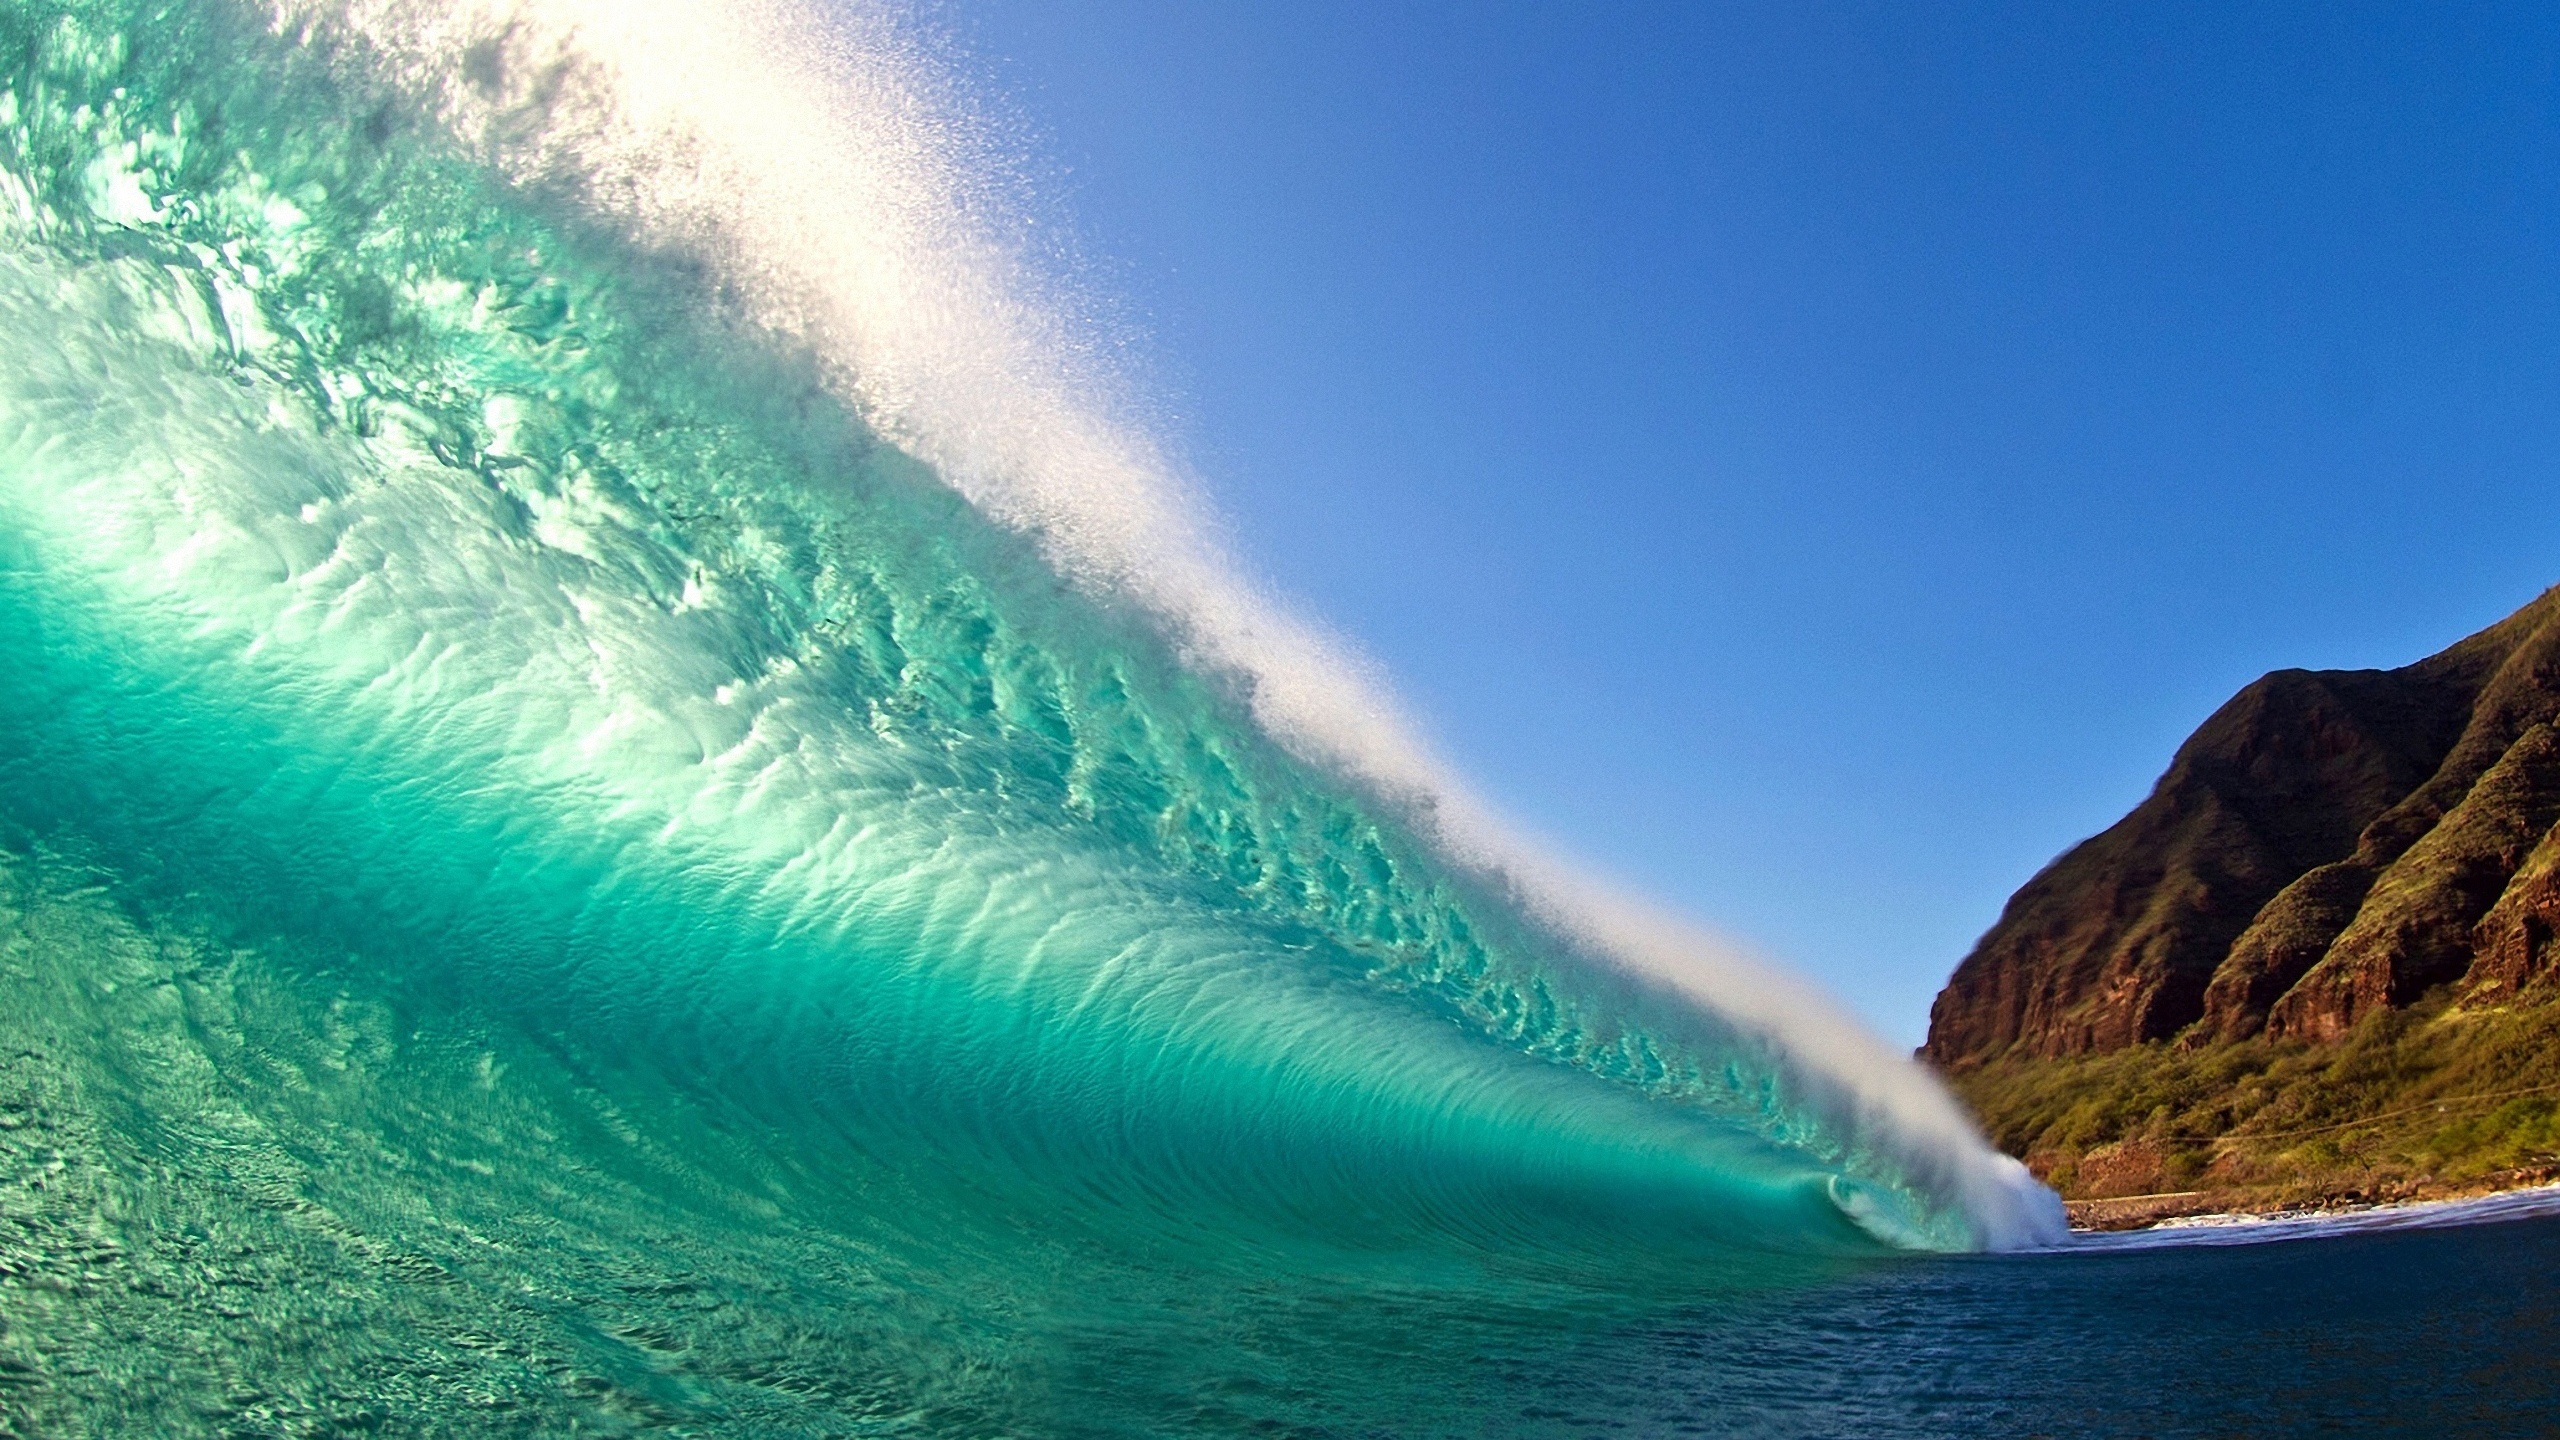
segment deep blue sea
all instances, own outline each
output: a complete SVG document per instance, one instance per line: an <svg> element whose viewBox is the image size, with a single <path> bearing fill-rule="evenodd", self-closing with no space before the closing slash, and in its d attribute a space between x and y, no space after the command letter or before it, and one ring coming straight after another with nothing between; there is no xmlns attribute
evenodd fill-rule
<svg viewBox="0 0 2560 1440"><path fill-rule="evenodd" d="M2560 1218L2535 1218L2440 1228L2233 1244L2166 1243L2029 1256L1987 1256L1899 1261L1803 1291L1667 1323L1625 1347L1623 1368L1605 1384L1558 1385L1551 1419L1524 1432L1778 1436L2048 1437L2537 1436L2560 1431Z"/></svg>

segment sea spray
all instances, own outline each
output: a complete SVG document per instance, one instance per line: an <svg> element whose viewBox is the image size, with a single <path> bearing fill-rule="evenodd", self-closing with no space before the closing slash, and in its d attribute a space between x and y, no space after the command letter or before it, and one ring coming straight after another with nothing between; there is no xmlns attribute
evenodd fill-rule
<svg viewBox="0 0 2560 1440"><path fill-rule="evenodd" d="M975 189L974 142L929 63L882 17L621 7L27 5L11 2L0 118L0 318L18 343L0 382L0 631L17 1077L120 1259L106 1292L47 1304L61 1327L133 1315L253 1253L372 1313L275 1393L324 1409L396 1383L448 1407L485 1392L553 1416L687 1417L814 1433L924 1416L955 1430L1037 1427L1079 1368L1133 1346L1136 1389L1357 1360L1407 1319L1552 1330L1637 1296L1765 1283L1887 1244L1949 1248L2035 1239L2051 1201L1972 1137L1938 1090L1809 996L1540 856L1453 783L1371 684L1228 567L1143 432L1124 425ZM144 1380L174 1346L245 1363L343 1323L317 1301L185 1337L105 1324L91 1371L130 1378L137 1417L192 1403L211 1378ZM1236 1425L1302 1403L1250 1385L1220 1403ZM444 1359L450 1385L386 1360L407 1332Z"/></svg>

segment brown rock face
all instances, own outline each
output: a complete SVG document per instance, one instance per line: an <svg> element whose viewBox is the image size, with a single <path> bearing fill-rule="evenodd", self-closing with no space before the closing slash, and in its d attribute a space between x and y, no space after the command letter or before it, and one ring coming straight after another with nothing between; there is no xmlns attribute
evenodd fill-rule
<svg viewBox="0 0 2560 1440"><path fill-rule="evenodd" d="M2150 796L2121 822L2062 856L2017 893L1935 1002L1925 1056L1956 1069L2016 1053L2052 1059L2181 1035L2192 1044L2259 1034L2329 1040L2375 1009L2404 1005L2431 987L2453 981L2484 995L2531 985L2560 969L2560 680L2560 589L2499 624L2415 665L2392 671L2276 672L2246 687L2184 743Z"/></svg>
<svg viewBox="0 0 2560 1440"><path fill-rule="evenodd" d="M2494 1000L2525 988L2560 968L2560 951L2555 951L2554 936L2560 933L2560 833L2545 836L2474 932L2475 955L2470 977L2482 999Z"/></svg>

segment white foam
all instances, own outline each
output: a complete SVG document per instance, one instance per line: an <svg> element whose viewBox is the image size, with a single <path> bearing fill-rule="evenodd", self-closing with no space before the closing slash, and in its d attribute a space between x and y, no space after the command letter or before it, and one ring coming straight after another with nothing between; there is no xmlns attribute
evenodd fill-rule
<svg viewBox="0 0 2560 1440"><path fill-rule="evenodd" d="M1485 805L1432 750L1371 666L1254 584L1220 543L1195 490L1127 404L1128 389L1037 264L1002 152L910 24L890 10L763 0L716 6L656 0L277 0L278 28L344 29L361 38L396 81L427 98L498 165L525 179L572 185L603 212L719 266L762 323L808 342L873 425L932 465L984 512L1038 534L1063 572L1138 598L1168 619L1197 662L1243 678L1259 721L1296 752L1344 771L1410 810L1458 860L1497 875L1534 911L1613 957L1772 1039L1827 1088L1852 1125L1969 1208L1986 1243L2003 1248L2051 1240L2062 1232L2059 1202L1978 1138L1962 1111L1924 1071L1857 1025L1830 998L1556 856Z"/></svg>

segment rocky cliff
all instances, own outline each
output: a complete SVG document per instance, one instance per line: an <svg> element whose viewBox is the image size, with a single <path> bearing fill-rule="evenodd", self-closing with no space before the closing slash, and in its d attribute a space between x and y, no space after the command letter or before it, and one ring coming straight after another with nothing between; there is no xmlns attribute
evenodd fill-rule
<svg viewBox="0 0 2560 1440"><path fill-rule="evenodd" d="M1924 1055L1947 1071L2096 1054L2174 1038L2184 1050L2250 1040L2335 1042L2370 1015L2404 1008L2430 993L2465 1005L2553 989L2560 904L2560 590L2551 591L2504 621L2416 664L2390 671L2278 671L2246 687L2184 743L2149 797L2114 827L2069 851L2020 890L1935 1001Z"/></svg>

